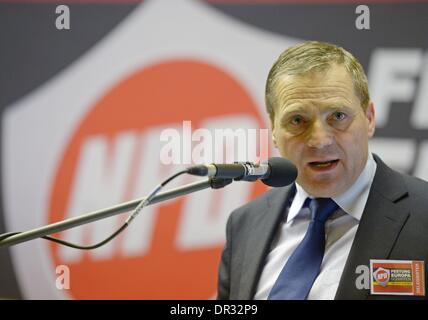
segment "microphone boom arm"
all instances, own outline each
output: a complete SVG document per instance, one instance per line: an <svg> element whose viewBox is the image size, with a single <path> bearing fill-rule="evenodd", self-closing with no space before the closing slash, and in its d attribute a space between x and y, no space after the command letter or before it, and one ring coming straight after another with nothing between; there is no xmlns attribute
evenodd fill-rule
<svg viewBox="0 0 428 320"><path fill-rule="evenodd" d="M132 210L145 198L145 197L133 200L108 208L95 211L76 217L54 223L41 227L16 234L10 235L6 234L0 235L0 246L10 246L59 232L92 222L106 218ZM149 205L161 202L204 189L210 188L215 189L221 188L231 183L233 179L227 179L211 178L209 179L195 182L160 193L154 196L148 204Z"/></svg>

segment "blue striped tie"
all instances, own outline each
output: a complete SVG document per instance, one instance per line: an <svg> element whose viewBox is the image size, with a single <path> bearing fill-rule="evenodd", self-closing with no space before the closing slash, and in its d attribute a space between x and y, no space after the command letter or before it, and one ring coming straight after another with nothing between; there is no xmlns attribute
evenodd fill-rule
<svg viewBox="0 0 428 320"><path fill-rule="evenodd" d="M332 213L338 209L337 205L331 198L321 198L311 199L307 198L301 210L309 207L311 212L311 221L305 236L302 241L292 254L283 268L268 297L269 300L302 300L306 299L311 289L314 282L320 271L320 267L323 259L325 247L325 222Z"/></svg>

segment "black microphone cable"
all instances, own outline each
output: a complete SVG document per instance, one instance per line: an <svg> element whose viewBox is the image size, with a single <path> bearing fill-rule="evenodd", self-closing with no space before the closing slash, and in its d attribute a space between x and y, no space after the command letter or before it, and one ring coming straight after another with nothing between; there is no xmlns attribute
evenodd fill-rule
<svg viewBox="0 0 428 320"><path fill-rule="evenodd" d="M188 169L184 169L174 174L165 180L155 188L152 191L146 198L141 201L129 216L122 226L115 232L105 239L95 244L86 246L76 244L54 237L48 235L40 237L53 242L58 243L62 245L77 249L84 250L90 250L98 248L112 240L114 238L127 228L144 207L148 205L153 197L167 184L177 177L183 174L188 173ZM0 235L0 241L5 239L14 235L20 234L22 232L9 232Z"/></svg>
<svg viewBox="0 0 428 320"><path fill-rule="evenodd" d="M221 188L235 180L236 181L255 181L259 179L266 185L274 187L281 187L291 183L297 178L297 168L289 161L280 157L272 157L267 162L267 164L263 164L263 168L258 164L253 164L249 162L243 163L237 163L230 165L217 165L213 164L208 166L202 165L194 166L180 171L172 175L151 191L149 195L138 204L121 227L107 238L96 244L85 246L71 243L61 239L47 235L40 237L42 238L63 245L77 249L86 250L96 249L109 242L127 228L144 207L148 205L164 186L180 175L188 173L189 174L203 176L209 176L214 173L209 171L215 170L211 187L215 189ZM22 233L20 232L8 232L0 235L0 241L10 237Z"/></svg>

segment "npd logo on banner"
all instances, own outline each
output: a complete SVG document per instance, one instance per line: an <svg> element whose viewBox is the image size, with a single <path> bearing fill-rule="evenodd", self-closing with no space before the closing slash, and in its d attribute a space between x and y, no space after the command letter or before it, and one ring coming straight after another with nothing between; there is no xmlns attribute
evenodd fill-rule
<svg viewBox="0 0 428 320"><path fill-rule="evenodd" d="M184 120L191 120L192 129L205 128L212 130L219 128L257 129L266 127L259 113L259 109L245 88L233 76L216 66L194 60L172 60L145 67L126 78L106 93L92 106L70 139L58 164L49 199L49 223L55 222L143 196L167 176L180 169L180 165L163 165L158 157L163 146L159 138L165 128L181 128ZM104 247L90 251L82 251L51 243L50 248L54 265L67 265L70 269L71 279L69 293L73 299L206 299L215 297L216 291L217 269L224 240L225 222L230 211L265 190L265 186L260 183L237 182L221 190L206 190L160 204L146 207L128 229ZM93 244L109 236L123 223L127 215L120 215L81 227L74 228L57 235L66 240L85 245ZM191 177L183 177L176 185L190 182Z"/></svg>

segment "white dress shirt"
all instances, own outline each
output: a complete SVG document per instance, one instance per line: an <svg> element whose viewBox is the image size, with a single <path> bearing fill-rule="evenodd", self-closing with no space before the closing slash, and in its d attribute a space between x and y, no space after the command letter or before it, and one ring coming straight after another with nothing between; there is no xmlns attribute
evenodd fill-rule
<svg viewBox="0 0 428 320"><path fill-rule="evenodd" d="M334 299L345 264L357 230L369 193L371 185L373 181L377 166L370 152L365 167L359 177L350 188L339 196L332 198L340 207L327 221L325 226L326 238L326 244L324 256L319 274L314 283L308 296L307 300L325 300ZM287 219L283 221L269 253L256 290L255 299L267 299L269 294L281 271L288 259L303 239L309 225L311 217L309 209L300 211L307 196L311 197L301 186L296 183L296 194L288 210Z"/></svg>

